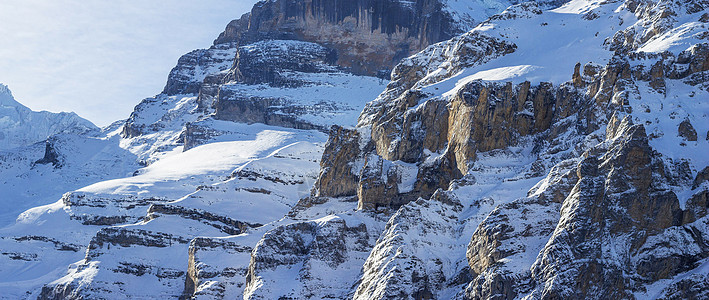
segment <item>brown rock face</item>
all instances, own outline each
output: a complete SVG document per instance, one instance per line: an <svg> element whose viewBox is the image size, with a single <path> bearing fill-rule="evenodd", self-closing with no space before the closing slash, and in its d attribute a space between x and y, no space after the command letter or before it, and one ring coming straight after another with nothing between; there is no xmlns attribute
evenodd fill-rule
<svg viewBox="0 0 709 300"><path fill-rule="evenodd" d="M632 67L627 59L614 60L603 69L587 64L582 75L578 64L572 78L573 87L584 88L597 107L587 106L582 97L556 92L551 129L543 134L553 136L567 127L559 120L578 112L577 117L608 121L605 145L599 145L586 152L572 174L559 176L556 165L549 174L548 190L538 196L537 204L553 206L556 201L562 202L561 216L541 216L538 220L548 221L526 228L540 230L552 224L553 235L540 237L545 244L530 274L511 270L506 261L513 261L521 246L519 240L530 236L528 232L517 228L519 224L526 225L529 220L513 215L514 205L501 205L484 220L474 234L468 247L467 256L471 271L476 277L465 290L467 299L509 299L530 294L542 299L615 299L632 298L635 291L644 292L642 285L668 278L697 267L709 255L705 232L709 199L705 183L709 168L698 173L693 184L694 192L682 211L678 198L666 185L685 187L690 181L686 161L664 161L650 146L643 126L631 124L629 96L639 80L663 90L666 78L681 79L691 85L701 84L706 79L694 80L702 74L703 54L701 44L676 56L669 55L647 56L639 55L638 59L657 59L652 70L638 66ZM703 294L705 276L699 275L679 281L668 289L669 298L696 297ZM681 136L693 139L691 125L687 121L679 131ZM530 211L533 204L526 203L520 211ZM585 131L599 128L590 121ZM584 105L588 111L572 109Z"/></svg>
<svg viewBox="0 0 709 300"><path fill-rule="evenodd" d="M650 86L659 91L664 91L665 87L665 76L664 72L663 61L659 61L653 65L650 71L650 76L651 78L650 82Z"/></svg>
<svg viewBox="0 0 709 300"><path fill-rule="evenodd" d="M249 255L253 249L224 239L216 238L197 237L192 240L189 245L188 256L188 266L185 278L184 290L179 299L192 299L198 296L207 297L219 297L219 292L214 294L202 285L212 285L215 279L222 277L232 278L238 276L247 272L247 268L234 268L230 266L210 266L210 264L202 262L199 258L206 253L213 251L218 251L232 256L243 255ZM225 283L219 282L215 290L223 292Z"/></svg>
<svg viewBox="0 0 709 300"><path fill-rule="evenodd" d="M406 108L414 106L427 95L414 91L405 93L399 100L400 108L381 115L371 126L371 144L374 149L363 151L359 157L351 156L349 162L339 162L352 165L356 158L367 163L360 174L358 194L361 208L374 208L383 206L396 207L418 197L429 197L438 189L447 189L454 180L462 178L468 171L470 162L476 158L477 153L506 148L518 143L522 137L538 134L549 130L553 122L578 112L578 100L587 98L572 87L566 86L558 88L546 83L534 86L527 82L515 85L511 83L484 83L480 81L472 81L464 86L447 101L432 98L413 109ZM397 184L401 183L400 172L394 167L388 167L395 161L416 164L418 169L414 188L405 195L398 192Z"/></svg>
<svg viewBox="0 0 709 300"><path fill-rule="evenodd" d="M475 81L466 83L451 96L434 97L422 87L442 80L461 70L516 51L517 45L477 32L471 32L429 48L414 56L407 58L393 69L392 81L378 99L367 105L360 117L358 126L365 130L371 130L371 142L374 149L349 160L348 164L374 154L389 162L399 161L417 165L418 171L415 186L408 196L428 197L438 188L446 189L452 182L464 176L479 153L507 148L531 137L549 142L551 147L564 151L570 146L554 139L571 130L581 134L589 134L603 126L615 110L620 114L610 126L609 136L614 136L624 115L632 112L629 96L638 88L636 81L643 81L659 91L664 91L666 79L682 79L686 82L706 70L707 52L705 45L697 45L677 55L636 53L631 55L619 48L616 56L604 67L590 63L576 65L570 82L559 86L543 83L533 86L527 82L519 84ZM374 198L395 198L394 178L382 172L374 185L370 179L366 185L376 187L379 191ZM655 204L672 202L668 193L665 199L658 195L658 203L652 204L630 201L626 204L633 207L633 211L645 211ZM640 149L626 156L631 163L639 165L649 160ZM662 226L674 222L675 215L662 215ZM631 63L635 59L652 61L651 68ZM624 41L610 41L612 47L625 47ZM565 195L549 195L555 201L562 201ZM644 188L648 182L634 182ZM667 211L675 212L674 208L665 207Z"/></svg>
<svg viewBox="0 0 709 300"><path fill-rule="evenodd" d="M575 87L580 87L583 85L583 81L580 72L581 64L579 63L577 63L574 68L574 71L572 77L572 81Z"/></svg>
<svg viewBox="0 0 709 300"><path fill-rule="evenodd" d="M699 171L694 180L693 184L692 189L696 189L698 187L703 183L707 181L709 181L709 166L706 167L700 171Z"/></svg>
<svg viewBox="0 0 709 300"><path fill-rule="evenodd" d="M688 224L693 222L707 215L709 208L709 190L703 189L696 193L687 201L686 208L683 218L683 224Z"/></svg>
<svg viewBox="0 0 709 300"><path fill-rule="evenodd" d="M400 161L417 165L418 171L414 188L404 199L429 196L438 188L447 189L450 183L466 174L477 153L507 148L518 143L525 137L539 135L556 147L554 139L570 129L587 135L599 128L603 122L610 120L607 138L611 139L622 126L621 118L631 111L628 93L636 88L635 80L660 83L670 76L680 76L675 70L681 70L678 64L702 65L703 47L695 47L675 57L670 55L656 62L651 70L631 66L627 59L615 58L605 68L589 63L584 66L582 75L580 63L576 66L571 83L555 87L548 83L532 86L527 82L519 84L472 81L465 84L451 97L444 99L433 97L417 89L411 81L420 80L431 69L429 65L444 64L430 60L418 61L416 57L409 58L395 69L393 80L381 97L390 101L373 101L360 116L360 126L371 129L372 153L390 162ZM372 201L375 206L402 201L393 185L397 180L382 173L376 184L370 180L364 186L378 187L376 193L359 192L365 203ZM487 54L473 53L470 59L462 61L446 60L450 72L486 59ZM649 162L646 152L638 150L626 156L630 164L641 165ZM657 213L672 212L661 216L663 226L675 221L675 208L659 209ZM645 211L655 204L628 200L634 211ZM506 54L505 50L515 48L493 39L484 41ZM689 123L681 126L689 139L693 139ZM456 41L450 41L453 52L465 53L464 47L456 48ZM661 203L670 203L672 196L668 194L658 198ZM562 201L565 195L550 195L556 201ZM634 182L638 187L647 188L648 182ZM577 115L576 121L561 121ZM368 154L365 150L358 159L364 159ZM611 116L608 111L617 111L617 116ZM379 198L393 199L398 197L396 201L384 200ZM691 74L680 74L688 79ZM698 71L704 67L694 67Z"/></svg>
<svg viewBox="0 0 709 300"><path fill-rule="evenodd" d="M483 152L506 147L515 142L518 137L542 130L548 125L551 117L547 113L552 103L546 89L551 87L550 85L531 91L529 83L523 83L517 86L511 84L499 85L485 85L480 82L474 82L462 89L451 102L451 116L449 120L448 139L456 158L457 166L462 174L468 173L467 162L475 157L477 151ZM518 113L526 110L526 108L532 108L534 112Z"/></svg>
<svg viewBox="0 0 709 300"><path fill-rule="evenodd" d="M553 235L532 269L532 275L544 285L542 298L548 299L567 298L591 298L596 299L629 297L628 290L632 289L633 281L617 274L626 274L634 272L649 280L657 280L682 272L682 268L676 266L685 258L657 256L642 250L649 236L661 234L670 227L681 225L683 213L676 195L672 192L664 189L664 167L649 146L643 125L633 125L627 116L616 126L608 126L615 131L612 144L608 146L598 146L588 151L578 167L578 182L562 205L561 218ZM640 263L636 266L609 264L604 261L603 257L609 257L611 251L639 257ZM603 240L622 239L625 243L608 245L597 242ZM655 263L646 264L644 259L647 255L655 257Z"/></svg>
<svg viewBox="0 0 709 300"><path fill-rule="evenodd" d="M359 179L358 170L353 170L352 164L348 163L354 158L360 156L360 137L357 131L337 126L333 126L330 131L330 137L326 145L321 162L321 170L320 175L314 186L313 192L313 196L318 197L334 197L353 196L357 194L358 184Z"/></svg>
<svg viewBox="0 0 709 300"><path fill-rule="evenodd" d="M379 155L371 155L366 158L364 168L362 169L357 190L357 195L359 200L358 205L358 209L376 209L379 207L397 207L405 203L399 203L398 198L399 192L397 184L399 180L397 176L396 167L390 165L390 162L385 162Z"/></svg>
<svg viewBox="0 0 709 300"><path fill-rule="evenodd" d="M318 196L337 196L352 195L352 182L358 186L357 193L360 203L359 208L397 207L417 197L429 197L438 189L447 189L454 180L462 178L468 171L470 162L476 158L477 153L506 148L516 144L524 137L548 131L554 122L579 112L579 102L589 98L570 85L555 87L545 82L533 87L528 81L520 84L504 83L485 83L481 81L472 81L462 87L449 100L431 99L417 105L426 94L412 90L399 97L395 106L387 107L393 110L379 114L370 126L360 130L371 129L371 140L365 137L363 142L368 143L367 150L349 152L336 162L340 167L334 167L335 161L330 159L335 152L326 151L323 160L323 172L316 188ZM403 194L398 191L397 184L401 183L401 170L391 163L397 161L415 165L418 169L413 189ZM347 193L333 192L327 185L337 176L346 176L345 186L350 187ZM596 130L587 124L575 124L583 130ZM330 139L333 146L340 137L336 134ZM362 165L361 173L353 169L352 165ZM349 145L337 151L351 151ZM558 128L558 135L565 128ZM343 175L336 175L332 172L339 172Z"/></svg>
<svg viewBox="0 0 709 300"><path fill-rule="evenodd" d="M306 41L325 44L337 51L337 64L352 69L356 74L377 75L389 74L381 70L389 70L401 59L421 50L429 44L448 39L461 32L449 14L443 11L441 1L431 0L417 0L412 3L389 0L358 0L352 1L318 0L293 1L288 0L259 2L249 14L244 15L241 19L232 21L221 35L215 40L215 44L234 42L244 45L251 42L267 39L281 39Z"/></svg>
<svg viewBox="0 0 709 300"><path fill-rule="evenodd" d="M427 198L431 196L436 190L441 189L445 190L449 188L450 183L457 179L461 178L463 175L456 166L454 155L450 152L446 152L446 154L438 157L428 164L421 165L418 171L414 191L414 195Z"/></svg>
<svg viewBox="0 0 709 300"><path fill-rule="evenodd" d="M505 148L516 143L520 137L541 132L549 129L557 110L562 118L573 112L571 99L583 98L582 96L567 89L554 88L551 84L544 83L533 87L527 82L516 85L509 83L498 84L474 81L465 85L447 104L443 101L429 100L414 110L406 111L404 118L393 115L390 119L383 118L372 125L372 137L378 152L387 160L401 160L407 162L417 162L423 158L424 149L435 153L447 148L448 162L454 164L458 174L465 174L468 170L467 163L475 157L475 153Z"/></svg>

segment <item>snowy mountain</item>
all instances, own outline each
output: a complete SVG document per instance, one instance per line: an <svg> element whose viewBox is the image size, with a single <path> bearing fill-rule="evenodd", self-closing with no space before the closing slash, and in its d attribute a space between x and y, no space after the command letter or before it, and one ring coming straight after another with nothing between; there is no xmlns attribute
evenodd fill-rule
<svg viewBox="0 0 709 300"><path fill-rule="evenodd" d="M45 111L37 112L31 110L15 100L10 90L6 85L0 84L0 150L6 150L18 147L27 146L37 142L41 142L53 135L61 133L76 134L88 134L100 130L95 125L73 113L53 113Z"/></svg>
<svg viewBox="0 0 709 300"><path fill-rule="evenodd" d="M42 161L35 177L53 175L94 180L68 190L58 201L22 212L15 223L0 230L0 289L4 298L71 299L160 298L213 299L701 299L709 297L709 204L709 35L709 2L698 0L670 2L664 0L507 2L503 1L270 1L259 1L250 13L230 23L211 48L193 51L180 58L161 94L141 101L127 120L92 136L61 134L16 161ZM33 177L3 171L2 176L36 188ZM382 70L391 70L391 81L381 80Z"/></svg>
<svg viewBox="0 0 709 300"><path fill-rule="evenodd" d="M128 152L120 148L116 137L110 138L92 123L72 113L57 113L33 111L16 101L7 86L0 84L0 189L3 195L0 199L0 204L3 208L0 214L0 227L12 224L19 214L30 208L55 201L66 192L100 180L125 176L133 171L138 166Z"/></svg>

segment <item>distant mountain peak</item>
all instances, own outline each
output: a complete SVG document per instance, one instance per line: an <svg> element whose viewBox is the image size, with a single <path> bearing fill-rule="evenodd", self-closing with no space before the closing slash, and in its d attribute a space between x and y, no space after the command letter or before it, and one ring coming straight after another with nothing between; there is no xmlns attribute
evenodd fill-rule
<svg viewBox="0 0 709 300"><path fill-rule="evenodd" d="M72 112L67 112L55 113L44 111L39 112L33 111L16 100L8 86L0 83L0 150L5 150L25 146L42 141L53 135L63 133L86 134L100 130L96 125Z"/></svg>
<svg viewBox="0 0 709 300"><path fill-rule="evenodd" d="M16 106L21 105L20 103L15 100L13 96L11 91L8 86L2 83L0 83L0 105L3 106Z"/></svg>

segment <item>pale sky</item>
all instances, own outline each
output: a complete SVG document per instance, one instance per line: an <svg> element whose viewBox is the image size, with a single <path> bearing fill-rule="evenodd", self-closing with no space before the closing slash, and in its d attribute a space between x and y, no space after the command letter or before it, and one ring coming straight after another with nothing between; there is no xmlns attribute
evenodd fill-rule
<svg viewBox="0 0 709 300"><path fill-rule="evenodd" d="M181 55L198 48L208 48L230 20L237 18L249 10L256 0L0 0L0 82L9 86L18 101L34 110L73 111L100 126L128 117L134 106L144 98L152 96L162 91L168 74Z"/></svg>

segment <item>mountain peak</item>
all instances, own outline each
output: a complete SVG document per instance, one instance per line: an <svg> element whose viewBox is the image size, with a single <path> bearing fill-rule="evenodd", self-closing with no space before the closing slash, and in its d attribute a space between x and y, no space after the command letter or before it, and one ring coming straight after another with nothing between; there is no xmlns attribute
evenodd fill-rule
<svg viewBox="0 0 709 300"><path fill-rule="evenodd" d="M33 111L16 100L13 96L8 86L0 83L0 150L5 150L25 146L42 141L55 134L65 133L84 134L99 130L94 124L72 112L55 113L44 111Z"/></svg>
<svg viewBox="0 0 709 300"><path fill-rule="evenodd" d="M13 96L11 91L8 86L2 83L0 83L0 106L22 106L20 103L15 100Z"/></svg>

